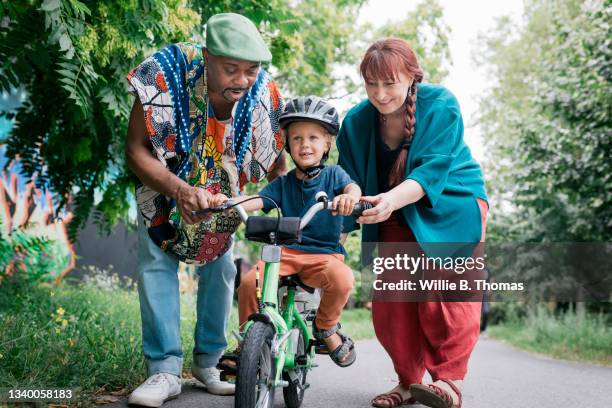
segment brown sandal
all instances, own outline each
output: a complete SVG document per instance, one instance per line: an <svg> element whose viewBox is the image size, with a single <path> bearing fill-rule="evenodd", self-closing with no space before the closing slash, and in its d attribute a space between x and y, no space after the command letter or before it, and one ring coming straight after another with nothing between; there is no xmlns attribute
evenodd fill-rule
<svg viewBox="0 0 612 408"><path fill-rule="evenodd" d="M416 403L415 399L411 397L403 401L401 394L397 392L392 392L390 393L384 393L377 396L371 401L372 406L379 408L394 408L403 405L411 405ZM380 400L385 401L385 405L375 402L375 401Z"/></svg>
<svg viewBox="0 0 612 408"><path fill-rule="evenodd" d="M446 382L456 394L458 399L458 404L454 406L452 396L447 391L433 384L414 384L410 385L410 391L416 401L429 407L436 408L462 408L462 393L458 388L451 380L439 379L441 381Z"/></svg>

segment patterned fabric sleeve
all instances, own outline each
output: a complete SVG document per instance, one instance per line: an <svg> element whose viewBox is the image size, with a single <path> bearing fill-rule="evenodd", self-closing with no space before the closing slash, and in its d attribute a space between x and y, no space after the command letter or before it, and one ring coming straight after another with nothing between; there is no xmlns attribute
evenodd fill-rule
<svg viewBox="0 0 612 408"><path fill-rule="evenodd" d="M241 167L240 182L240 190L248 182L256 183L262 181L274 167L278 158L284 147L284 141L280 132L279 117L284 107L281 95L275 82L267 78L265 83L260 89L259 101L254 108L252 114L252 129L251 142Z"/></svg>
<svg viewBox="0 0 612 408"><path fill-rule="evenodd" d="M269 84L270 94L270 103L271 109L270 114L270 118L272 125L272 130L274 134L275 149L280 153L284 149L285 141L281 134L280 130L279 119L280 115L284 109L284 102L281 94L275 82L271 80ZM271 168L267 170L271 171ZM273 163L277 162L275 160Z"/></svg>
<svg viewBox="0 0 612 408"><path fill-rule="evenodd" d="M185 150L179 146L177 154L177 118L173 104L173 95L159 60L163 54L177 55L178 47L173 44L155 53L129 72L127 78L129 85L129 92L136 96L143 107L146 135L152 146L152 154L167 168L173 168L182 158L186 157ZM165 230L171 206L167 198L145 185L139 184L136 189L136 199L147 227ZM152 237L158 246L162 243L162 238Z"/></svg>
<svg viewBox="0 0 612 408"><path fill-rule="evenodd" d="M175 159L184 160L189 150L189 137L187 129L188 119L184 117L184 110L174 108L188 103L187 96L177 77L185 77L185 63L180 49L175 43L162 49L147 59L129 73L127 77L130 86L130 90L139 100L143 107L146 130L147 135L153 147L153 151L157 158L168 168L170 164L168 160ZM170 79L165 73L163 65L169 59L176 63L176 70Z"/></svg>

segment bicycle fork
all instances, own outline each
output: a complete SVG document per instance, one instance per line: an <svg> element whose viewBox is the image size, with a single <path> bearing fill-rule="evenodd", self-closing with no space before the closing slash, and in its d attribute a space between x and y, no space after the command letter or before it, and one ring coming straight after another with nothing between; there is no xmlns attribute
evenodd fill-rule
<svg viewBox="0 0 612 408"><path fill-rule="evenodd" d="M264 282L262 290L257 292L262 294L258 300L261 309L259 315L273 325L276 333L271 346L271 351L275 366L275 378L273 382L274 387L284 387L289 384L281 379L283 370L290 370L295 369L297 365L305 365L310 369L310 359L295 362L300 332L304 335L305 344L309 346L311 337L306 325L295 305L295 288L288 288L284 311L282 317L279 311L278 289L279 281L281 252L282 248L277 245L265 245L262 249L262 254L261 258L265 265L262 279L257 279Z"/></svg>

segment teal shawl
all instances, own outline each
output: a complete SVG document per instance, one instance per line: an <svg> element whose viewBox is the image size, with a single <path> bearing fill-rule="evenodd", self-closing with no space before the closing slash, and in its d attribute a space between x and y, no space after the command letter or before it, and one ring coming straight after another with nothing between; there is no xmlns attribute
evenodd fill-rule
<svg viewBox="0 0 612 408"><path fill-rule="evenodd" d="M476 243L480 241L482 232L480 213L476 198L487 200L481 168L473 158L463 139L463 123L458 102L452 93L443 87L429 84L419 84L417 92L415 133L409 152L405 178L417 181L427 194L422 199L401 209L402 214L419 243ZM377 110L367 99L352 108L345 117L337 139L339 154L339 163L361 188L364 195L373 196L378 194L376 155ZM378 228L376 224L363 225L362 242L378 242ZM344 233L360 228L353 217L345 217Z"/></svg>

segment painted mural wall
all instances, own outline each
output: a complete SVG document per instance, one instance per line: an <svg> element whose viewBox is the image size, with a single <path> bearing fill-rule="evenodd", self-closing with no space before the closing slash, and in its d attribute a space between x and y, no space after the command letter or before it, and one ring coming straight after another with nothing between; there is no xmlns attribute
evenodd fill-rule
<svg viewBox="0 0 612 408"><path fill-rule="evenodd" d="M75 267L76 256L73 247L68 239L66 227L71 218L71 214L66 212L57 215L54 209L52 192L36 188L33 181L27 180L20 174L20 165L18 157L6 157L6 147L2 142L10 132L13 123L0 117L0 219L1 239L10 239L16 231L22 231L30 235L44 238L53 241L52 250L46 255L53 258L57 267L51 272L53 280L59 281ZM0 110L8 110L16 108L21 102L24 96L17 91L9 95L5 93L0 95ZM9 263L7 273L16 273Z"/></svg>

